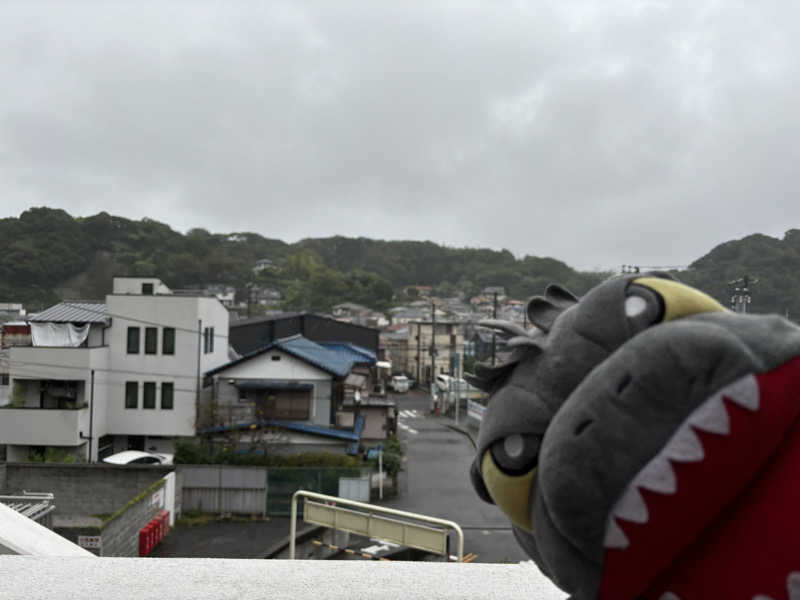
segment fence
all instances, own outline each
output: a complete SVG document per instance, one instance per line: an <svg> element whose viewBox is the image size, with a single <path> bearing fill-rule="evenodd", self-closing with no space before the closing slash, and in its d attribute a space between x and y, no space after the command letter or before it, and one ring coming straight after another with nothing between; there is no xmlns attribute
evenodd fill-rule
<svg viewBox="0 0 800 600"><path fill-rule="evenodd" d="M180 465L179 469L183 477L183 510L240 514L258 514L274 516L287 516L291 514L291 500L293 493L300 489L332 495L339 494L339 478L358 478L367 476L370 469L352 468L285 468L245 467L226 465Z"/></svg>

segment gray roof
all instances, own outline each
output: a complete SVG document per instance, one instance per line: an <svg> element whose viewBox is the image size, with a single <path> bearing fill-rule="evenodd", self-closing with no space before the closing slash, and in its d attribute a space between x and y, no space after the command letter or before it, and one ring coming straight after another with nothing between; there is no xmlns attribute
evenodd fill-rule
<svg viewBox="0 0 800 600"><path fill-rule="evenodd" d="M27 320L33 322L104 322L107 309L106 305L101 303L67 302L62 302L34 315Z"/></svg>

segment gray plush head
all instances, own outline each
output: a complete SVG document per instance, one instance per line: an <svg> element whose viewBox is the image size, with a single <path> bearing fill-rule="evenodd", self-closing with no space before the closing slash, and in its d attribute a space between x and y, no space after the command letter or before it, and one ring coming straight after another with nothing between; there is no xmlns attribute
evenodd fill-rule
<svg viewBox="0 0 800 600"><path fill-rule="evenodd" d="M604 443L609 437L629 435L613 419L588 410L589 404L573 396L600 366L612 364L613 376L600 378L600 385L622 390L631 383L629 374L610 358L647 332L696 315L726 312L724 308L707 295L677 282L667 274L655 272L608 279L580 300L559 286L549 285L544 295L531 299L527 313L534 328L530 331L497 320L483 323L509 338L512 357L500 366L477 365L476 374L467 376L470 382L491 395L479 434L477 455L470 472L474 488L485 501L496 503L511 519L517 539L542 570L561 587L581 597L594 597L602 570L604 534L609 508L626 482L609 475L609 463L626 461ZM632 458L630 469L646 458L652 447L643 442L643 451Z"/></svg>

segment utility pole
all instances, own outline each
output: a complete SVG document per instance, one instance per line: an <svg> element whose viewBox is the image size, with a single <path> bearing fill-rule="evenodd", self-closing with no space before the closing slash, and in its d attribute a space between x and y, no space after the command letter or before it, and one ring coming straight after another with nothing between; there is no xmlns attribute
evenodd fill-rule
<svg viewBox="0 0 800 600"><path fill-rule="evenodd" d="M492 333L492 366L496 365L496 335L493 328ZM493 294L493 319L497 319L497 293L496 290Z"/></svg>
<svg viewBox="0 0 800 600"><path fill-rule="evenodd" d="M430 382L430 387L432 410L436 411L436 396L435 373L435 367L437 350L436 349L435 340L436 326L435 303L431 302L432 310L432 334L430 348L431 363Z"/></svg>

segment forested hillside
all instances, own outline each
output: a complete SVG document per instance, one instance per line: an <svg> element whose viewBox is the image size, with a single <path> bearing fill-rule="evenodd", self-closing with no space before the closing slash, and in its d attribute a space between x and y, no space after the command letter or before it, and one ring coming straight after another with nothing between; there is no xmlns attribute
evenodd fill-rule
<svg viewBox="0 0 800 600"><path fill-rule="evenodd" d="M486 286L504 286L510 296L522 299L541 292L546 284L557 280L580 295L611 273L578 272L557 259L528 256L517 259L510 252L476 248L448 248L430 242L378 240L340 237L308 239L292 244L248 232L214 234L199 228L182 235L164 224L148 219L135 221L102 213L87 218L74 218L60 209L32 208L16 218L0 219L0 301L22 301L34 308L66 298L102 298L110 289L112 275L157 276L175 289L216 283L233 285L244 292L248 284L279 288L284 295L284 308L326 311L337 302L352 301L383 309L391 305L393 294L408 284L432 285L442 297L461 291L470 297ZM800 230L790 230L782 240L758 234L720 245L676 276L705 290L729 305L729 282L748 273L759 280L753 291L752 311L800 314L798 268L800 264ZM253 275L251 268L262 257L272 260L278 268Z"/></svg>

